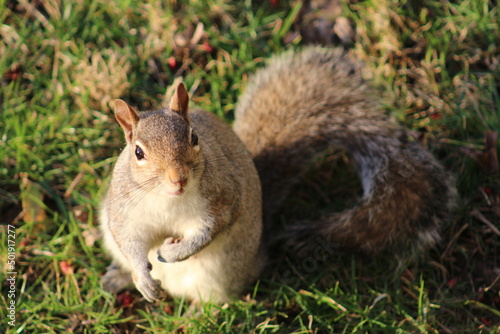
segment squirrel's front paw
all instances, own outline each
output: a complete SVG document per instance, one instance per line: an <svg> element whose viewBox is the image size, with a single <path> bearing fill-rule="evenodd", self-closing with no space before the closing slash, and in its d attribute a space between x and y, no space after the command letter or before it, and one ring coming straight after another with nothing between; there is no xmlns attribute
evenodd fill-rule
<svg viewBox="0 0 500 334"><path fill-rule="evenodd" d="M165 240L160 248L157 253L158 257L158 260L165 263L169 263L181 261L185 259L185 256L183 251L185 247L184 243L183 243L181 238L174 238L170 237L165 239Z"/></svg>
<svg viewBox="0 0 500 334"><path fill-rule="evenodd" d="M141 293L148 302L152 302L156 300L160 297L162 291L161 284L159 280L155 280L149 275L143 275L134 280L134 282L136 287Z"/></svg>

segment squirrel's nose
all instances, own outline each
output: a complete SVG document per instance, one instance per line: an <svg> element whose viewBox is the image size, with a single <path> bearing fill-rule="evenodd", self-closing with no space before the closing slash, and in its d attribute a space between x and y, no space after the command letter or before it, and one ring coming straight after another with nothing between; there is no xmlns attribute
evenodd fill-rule
<svg viewBox="0 0 500 334"><path fill-rule="evenodd" d="M180 187L185 187L188 181L188 176L187 178L188 172L184 171L180 172L174 169L171 169L167 172L169 181L174 185Z"/></svg>
<svg viewBox="0 0 500 334"><path fill-rule="evenodd" d="M187 178L185 177L181 177L183 178L180 178L176 180L171 180L172 183L177 186L181 187L185 187L187 183Z"/></svg>

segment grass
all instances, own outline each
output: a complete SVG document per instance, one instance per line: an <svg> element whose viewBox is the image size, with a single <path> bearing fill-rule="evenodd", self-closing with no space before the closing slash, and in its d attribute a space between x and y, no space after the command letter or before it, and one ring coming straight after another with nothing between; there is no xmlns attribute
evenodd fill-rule
<svg viewBox="0 0 500 334"><path fill-rule="evenodd" d="M6 323L9 285L2 276L1 332L50 333L160 333L165 332L220 333L500 333L500 234L500 177L494 166L498 144L487 131L500 131L500 16L493 1L477 0L451 1L419 1L373 0L330 3L330 7L312 7L299 1L156 1L48 0L44 1L0 0L0 228L2 275L8 277L8 223L16 228L16 326ZM103 252L97 231L97 209L114 162L123 144L122 135L111 114L111 100L121 97L143 110L162 104L168 86L182 75L195 104L231 122L233 109L249 75L273 53L315 42L326 39L342 44L366 63L366 75L380 90L387 109L439 157L457 179L461 203L443 232L443 242L417 263L398 266L388 254L369 260L355 255L338 252L300 258L285 248L273 255L275 261L242 299L220 307L206 305L200 317L182 317L188 306L181 300L168 300L149 305L135 290L112 296L99 289L99 279L110 259ZM333 175L330 165L318 161L318 171L306 176L288 205L298 207L296 214L309 215L320 207L344 205L338 198L353 198L359 188L355 175L341 153ZM494 143L485 145L485 137ZM286 215L275 218L286 221Z"/></svg>

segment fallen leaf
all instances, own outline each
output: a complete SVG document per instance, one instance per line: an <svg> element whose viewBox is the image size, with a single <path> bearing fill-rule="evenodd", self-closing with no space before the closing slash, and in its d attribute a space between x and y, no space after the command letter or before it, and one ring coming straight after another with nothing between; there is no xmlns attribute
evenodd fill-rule
<svg viewBox="0 0 500 334"><path fill-rule="evenodd" d="M23 211L23 220L27 223L36 223L35 227L38 232L46 231L47 226L46 224L47 220L47 216L46 212L44 208L45 206L43 202L44 196L43 188L40 184L30 181L27 173L20 173L21 179L21 199Z"/></svg>
<svg viewBox="0 0 500 334"><path fill-rule="evenodd" d="M202 49L206 52L208 53L212 53L214 51L214 47L209 44L208 42L204 42L202 45Z"/></svg>
<svg viewBox="0 0 500 334"><path fill-rule="evenodd" d="M344 44L349 44L353 42L355 37L355 32L352 26L350 21L347 18L343 17L338 17L336 21L334 26L333 31L339 38L342 42Z"/></svg>
<svg viewBox="0 0 500 334"><path fill-rule="evenodd" d="M168 304L164 307L164 310L167 314L172 315L174 315L174 307L173 309L172 305Z"/></svg>
<svg viewBox="0 0 500 334"><path fill-rule="evenodd" d="M86 246L90 247L94 245L95 241L101 238L101 234L98 228L92 227L94 228L89 228L85 229L82 233Z"/></svg>
<svg viewBox="0 0 500 334"><path fill-rule="evenodd" d="M120 306L126 307L130 307L133 305L134 301L134 297L127 291L124 292L117 295L117 301Z"/></svg>
<svg viewBox="0 0 500 334"><path fill-rule="evenodd" d="M72 274L74 272L72 267L70 263L66 261L61 261L59 264L61 271L65 276Z"/></svg>

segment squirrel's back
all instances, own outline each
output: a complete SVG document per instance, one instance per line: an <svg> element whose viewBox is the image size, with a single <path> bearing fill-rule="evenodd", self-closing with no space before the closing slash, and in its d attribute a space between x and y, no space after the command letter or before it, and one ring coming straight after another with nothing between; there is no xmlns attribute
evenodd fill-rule
<svg viewBox="0 0 500 334"><path fill-rule="evenodd" d="M361 65L350 58L343 50L317 47L309 47L300 52L289 52L273 58L267 67L258 71L250 80L245 92L239 101L235 114L234 130L251 152L262 182L264 217L268 225L271 216L280 206L292 186L306 170L312 158L323 152L330 146L346 150L357 169L363 188L363 195L356 206L341 212L325 214L318 222L299 222L288 229L288 235L295 244L307 245L311 234L321 236L338 245L359 250L376 251L392 244L424 248L433 244L439 239L439 227L453 205L455 191L452 180L433 156L418 144L408 140L403 129L393 123L388 115L383 112L376 91L361 77Z"/></svg>

